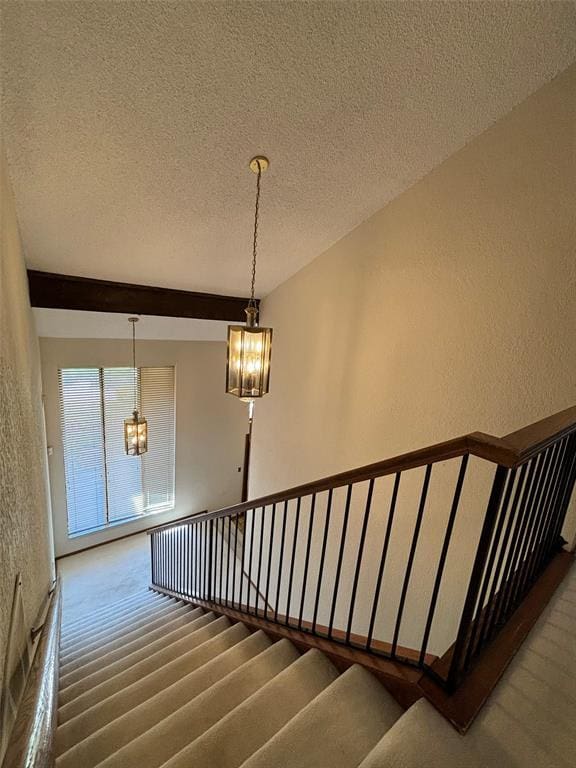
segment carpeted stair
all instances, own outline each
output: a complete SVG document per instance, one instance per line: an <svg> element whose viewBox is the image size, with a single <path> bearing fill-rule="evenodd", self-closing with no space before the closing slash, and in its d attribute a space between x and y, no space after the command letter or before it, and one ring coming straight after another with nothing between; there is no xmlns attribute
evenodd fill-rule
<svg viewBox="0 0 576 768"><path fill-rule="evenodd" d="M403 713L389 693L364 669L355 665L341 675L321 652L313 650L301 655L287 639L274 643L261 631L252 633L246 626L151 591L125 598L82 619L62 623L57 768L259 768L356 768L378 754L378 744Z"/></svg>

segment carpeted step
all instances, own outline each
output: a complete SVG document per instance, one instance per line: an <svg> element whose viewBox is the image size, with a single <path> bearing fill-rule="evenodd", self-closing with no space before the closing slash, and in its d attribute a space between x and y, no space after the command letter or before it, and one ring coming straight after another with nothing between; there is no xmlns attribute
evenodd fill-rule
<svg viewBox="0 0 576 768"><path fill-rule="evenodd" d="M144 678L156 672L162 672L162 668L166 666L167 673L171 670L170 663L177 662L176 666L185 670L185 662L191 663L195 669L196 659L204 659L203 653L199 650L202 646L230 627L230 621L225 617L216 618L211 614L207 614L211 619L209 623L191 635L182 639L135 664L109 679L104 679L101 683L94 687L89 686L85 692L72 701L59 707L59 723L63 724L72 718L82 714L92 707L115 695L135 682L142 682ZM159 683L166 679L167 675L159 675ZM200 652L192 659L189 654L195 651ZM148 695L154 695L156 689ZM206 652L209 656L211 648Z"/></svg>
<svg viewBox="0 0 576 768"><path fill-rule="evenodd" d="M390 729L360 764L359 768L442 768L446 766L458 766L458 768L488 768L489 763L478 754L471 739L460 735L424 698L412 706Z"/></svg>
<svg viewBox="0 0 576 768"><path fill-rule="evenodd" d="M61 661L65 663L73 659L76 655L84 653L93 648L97 648L100 643L105 643L122 636L126 632L139 628L154 620L166 615L183 606L182 602L169 600L149 606L144 610L138 610L119 617L118 621L97 626L88 630L79 638L61 647Z"/></svg>
<svg viewBox="0 0 576 768"><path fill-rule="evenodd" d="M138 610L144 611L152 606L170 602L173 598L148 591L143 591L131 598L114 602L103 608L94 610L71 623L62 625L61 637L64 642L68 642L74 635L79 636L87 630L96 627L102 627L111 622L119 619L130 613L135 616Z"/></svg>
<svg viewBox="0 0 576 768"><path fill-rule="evenodd" d="M170 759L163 764L164 768L231 768L239 766L278 732L292 718L332 683L338 676L338 672L323 654L314 649L299 658L285 670L276 676ZM156 767L158 763L140 763L141 768ZM267 764L267 768L274 766L272 762ZM320 764L330 766L329 761ZM210 691L206 695L208 704Z"/></svg>
<svg viewBox="0 0 576 768"><path fill-rule="evenodd" d="M133 651L166 636L174 630L187 625L203 613L202 609L184 605L174 611L130 632L126 632L121 636L96 648L79 657L73 661L61 666L61 688L79 679L85 674L91 674L89 665L96 662L104 666L114 660L114 654L118 658L129 654Z"/></svg>
<svg viewBox="0 0 576 768"><path fill-rule="evenodd" d="M227 720L227 715L235 712L255 695L263 691L277 679L286 675L300 661L298 652L288 640L281 640L209 688L186 705L160 722L144 734L99 764L98 768L155 768L172 764L171 757L184 748L196 737L201 738L207 729ZM320 671L308 662L301 671L303 679L308 678L308 684L315 690L321 685L326 683L326 670ZM280 701L277 688L276 695L270 695L266 708L290 706L289 698L285 703L283 694ZM257 717L250 725L251 731L265 729L269 716L267 710L265 716ZM225 741L236 736L234 732L225 734ZM196 763L189 760L183 764L196 767ZM220 747L226 748L220 733Z"/></svg>
<svg viewBox="0 0 576 768"><path fill-rule="evenodd" d="M59 702L63 704L68 703L81 694L93 687L158 652L166 649L179 641L186 643L186 638L216 618L212 613L202 614L183 626L173 630L162 638L157 639L149 644L139 648L126 655L121 655L118 659L116 653L112 653L110 662L105 656L103 661L97 659L64 677L61 684L59 696ZM175 649L173 656L178 654L178 649Z"/></svg>
<svg viewBox="0 0 576 768"><path fill-rule="evenodd" d="M60 754L118 718L127 713L136 712L141 704L150 700L201 669L208 668L217 660L222 660L222 674L226 674L225 656L228 651L234 648L251 635L243 624L234 624L207 641L167 663L144 677L140 677L107 698L99 686L79 697L82 709L79 714L59 726L56 736L57 754Z"/></svg>
<svg viewBox="0 0 576 768"><path fill-rule="evenodd" d="M90 768L110 757L109 765L140 766L148 763L152 754L157 765L188 743L192 734L205 729L274 675L290 664L297 655L293 648L274 644L261 632L257 632L176 683L95 733L64 754L58 764L58 768L73 768L77 765ZM209 696L201 695L209 691Z"/></svg>
<svg viewBox="0 0 576 768"><path fill-rule="evenodd" d="M113 614L122 606L126 609L139 604L143 606L147 603L164 596L149 590L140 590L119 600L110 602L98 608L92 608L87 612L70 619L66 619L67 609L65 604L63 610L64 612L61 625L61 631L62 635L74 631L92 622L105 620L109 616Z"/></svg>
<svg viewBox="0 0 576 768"><path fill-rule="evenodd" d="M350 668L303 709L255 754L243 764L242 768L317 768L322 765L334 768L356 768L366 755L403 714L403 710L380 683L369 672L359 665L355 665ZM193 762L195 768L205 764ZM214 762L213 766L221 764Z"/></svg>

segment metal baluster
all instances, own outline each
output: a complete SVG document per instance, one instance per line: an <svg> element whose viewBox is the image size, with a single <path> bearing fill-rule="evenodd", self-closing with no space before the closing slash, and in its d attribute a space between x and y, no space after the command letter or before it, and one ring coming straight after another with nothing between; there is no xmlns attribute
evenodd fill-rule
<svg viewBox="0 0 576 768"><path fill-rule="evenodd" d="M301 590L301 597L298 624L298 630L302 629L303 616L306 594L306 590L309 566L310 555L312 539L312 535L314 520L315 505L316 499L316 494L313 494L311 500L309 520L307 543L303 579Z"/></svg>
<svg viewBox="0 0 576 768"><path fill-rule="evenodd" d="M521 492L523 488L528 465L522 465L514 493L512 504L500 550L498 561L495 570L490 593L487 604L490 608L489 620L484 623L479 642L480 646L490 639L495 628L500 607L501 598L506 588L505 571L500 581L500 576L506 555L509 555L512 544L510 537L516 519L516 515ZM511 471L510 488L513 484L516 469ZM504 503L507 507L508 500Z"/></svg>
<svg viewBox="0 0 576 768"><path fill-rule="evenodd" d="M521 599L523 586L528 563L530 548L532 544L535 530L535 523L545 489L548 486L555 445L544 451L544 459L535 497L528 522L526 534L521 551L520 562L512 592L511 604L515 607Z"/></svg>
<svg viewBox="0 0 576 768"><path fill-rule="evenodd" d="M347 531L352 491L352 484L347 485L347 492L344 516L342 529L334 588L328 630L328 638L332 639L333 631L333 626L338 594L339 583L340 578Z"/></svg>
<svg viewBox="0 0 576 768"><path fill-rule="evenodd" d="M297 541L299 530L299 526L301 503L301 497L298 497L297 502L297 506L295 519L292 554L290 565L289 586L288 588L287 601L285 625L289 626L290 614L291 599L293 580L295 559L296 555Z"/></svg>
<svg viewBox="0 0 576 768"><path fill-rule="evenodd" d="M231 521L231 517L229 516L227 517L228 523L228 533L226 551L226 575L225 598L225 604L228 608L229 606L230 567L231 543L232 530Z"/></svg>
<svg viewBox="0 0 576 768"><path fill-rule="evenodd" d="M280 548L278 577L274 617L274 621L278 622L278 613L280 597L282 573L283 571L283 564L286 528L287 514L288 502L286 499L284 506L282 524L281 543Z"/></svg>
<svg viewBox="0 0 576 768"><path fill-rule="evenodd" d="M262 507L261 517L260 536L258 556L258 568L257 572L256 595L256 615L259 615L258 605L260 600L261 595L260 586L261 576L262 558L264 542L265 507Z"/></svg>
<svg viewBox="0 0 576 768"><path fill-rule="evenodd" d="M449 689L454 690L459 680L472 620L474 615L482 576L492 536L508 470L498 464L496 471L473 566L466 597L462 613L447 681Z"/></svg>
<svg viewBox="0 0 576 768"><path fill-rule="evenodd" d="M567 440L559 440L557 444L558 448L555 465L547 492L545 495L545 500L542 505L542 510L534 539L531 561L526 572L526 585L531 586L539 571L540 556L543 544L546 539L546 534L548 526L554 514L556 499L559 489L559 484L562 477L564 466L564 458L566 454Z"/></svg>
<svg viewBox="0 0 576 768"><path fill-rule="evenodd" d="M432 469L432 465L428 464L426 468L417 517L413 534L411 547L408 560L406 572L402 589L391 650L391 658L395 658L400 630L406 598L413 565L417 545L425 506L429 483Z"/></svg>
<svg viewBox="0 0 576 768"><path fill-rule="evenodd" d="M241 563L240 572L240 579L239 602L239 609L242 610L242 597L245 572L244 568L245 558L246 528L247 512L244 512L243 517L244 521L244 525L242 533ZM237 531L239 530L238 525L238 519L237 522ZM247 600L247 604L250 602Z"/></svg>
<svg viewBox="0 0 576 768"><path fill-rule="evenodd" d="M270 580L272 564L272 558L274 535L276 503L272 504L271 522L271 526L268 563L266 586L264 612L264 618L267 618L268 605Z"/></svg>
<svg viewBox="0 0 576 768"><path fill-rule="evenodd" d="M346 635L346 644L350 643L351 632L353 621L353 616L355 607L355 603L364 549L367 529L371 507L374 484L374 479L370 479L369 484L367 498L357 556L355 573L354 577Z"/></svg>
<svg viewBox="0 0 576 768"><path fill-rule="evenodd" d="M236 581L237 559L237 551L238 529L238 518L239 517L235 516L234 521L234 548L233 552L232 587L232 605L233 609L236 605L236 601L235 599L236 593Z"/></svg>
<svg viewBox="0 0 576 768"><path fill-rule="evenodd" d="M568 437L562 443L560 455L557 464L557 468L551 488L547 505L547 512L544 517L538 537L538 542L532 566L528 574L528 581L530 585L538 575L547 562L547 554L550 531L556 518L558 508L563 498L565 483L570 456L570 441Z"/></svg>
<svg viewBox="0 0 576 768"><path fill-rule="evenodd" d="M220 518L221 525L220 544L220 560L219 583L219 598L220 606L224 604L223 584L224 562L224 549L225 527L225 518Z"/></svg>
<svg viewBox="0 0 576 768"><path fill-rule="evenodd" d="M462 458L450 512L448 520L434 584L428 613L423 638L418 664L421 668L425 662L426 654L438 596L453 530L467 468L468 459L468 455L464 455Z"/></svg>
<svg viewBox="0 0 576 768"><path fill-rule="evenodd" d="M321 589L328 535L330 522L333 493L333 489L329 489L327 499L326 514L322 546L318 577L315 603L312 626L312 632L316 634L316 627Z"/></svg>
<svg viewBox="0 0 576 768"><path fill-rule="evenodd" d="M396 473L394 483L390 506L379 569L376 584L368 635L366 646L366 650L370 651L372 642L382 583L393 523L401 476L401 473Z"/></svg>
<svg viewBox="0 0 576 768"><path fill-rule="evenodd" d="M250 613L250 598L253 589L252 576L253 548L254 539L255 519L255 508L251 510L252 514L252 520L250 528L250 554L248 576L248 599L247 612Z"/></svg>
<svg viewBox="0 0 576 768"><path fill-rule="evenodd" d="M487 616L492 614L493 606L489 603L485 605L486 596L493 573L493 568L501 538L501 534L505 521L515 479L516 470L512 469L508 475L505 491L500 506L496 524L485 568L477 605L477 614L476 619L472 626L464 666L467 667L470 660L480 647L479 641L482 636Z"/></svg>
<svg viewBox="0 0 576 768"><path fill-rule="evenodd" d="M562 495L562 500L557 513L551 533L549 546L552 551L555 548L561 535L567 510L571 499L576 479L576 433L571 433L570 438L571 444L570 449L572 456L571 461L567 470L565 485Z"/></svg>

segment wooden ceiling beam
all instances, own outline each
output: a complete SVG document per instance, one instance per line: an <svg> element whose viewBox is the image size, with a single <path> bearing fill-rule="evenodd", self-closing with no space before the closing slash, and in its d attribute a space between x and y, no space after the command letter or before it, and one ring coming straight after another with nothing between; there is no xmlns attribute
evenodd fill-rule
<svg viewBox="0 0 576 768"><path fill-rule="evenodd" d="M245 323L245 310L248 298L203 293L108 281L32 270L28 270L29 289L31 304L35 307L141 315L203 319Z"/></svg>

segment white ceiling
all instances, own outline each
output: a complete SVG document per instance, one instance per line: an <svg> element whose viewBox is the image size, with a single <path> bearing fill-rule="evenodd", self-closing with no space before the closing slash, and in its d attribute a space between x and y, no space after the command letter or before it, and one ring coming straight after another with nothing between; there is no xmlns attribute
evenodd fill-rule
<svg viewBox="0 0 576 768"><path fill-rule="evenodd" d="M108 313L39 308L34 308L33 312L38 336L55 338L112 339L130 339L132 331L127 320L129 316L117 313ZM136 329L138 339L161 340L226 341L228 323L219 321L151 316L141 317Z"/></svg>
<svg viewBox="0 0 576 768"><path fill-rule="evenodd" d="M249 284L254 176L246 169L249 158L260 151L273 162L263 181L260 261L256 293L263 296L570 64L576 57L576 6L571 2L248 2L2 2L3 129L28 264L34 268L92 277L246 296Z"/></svg>

